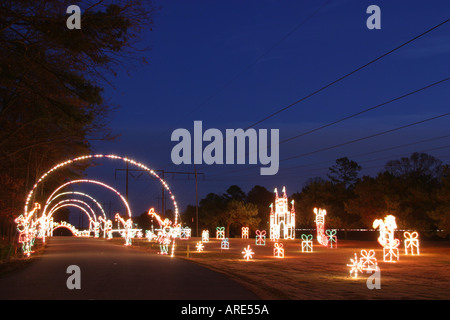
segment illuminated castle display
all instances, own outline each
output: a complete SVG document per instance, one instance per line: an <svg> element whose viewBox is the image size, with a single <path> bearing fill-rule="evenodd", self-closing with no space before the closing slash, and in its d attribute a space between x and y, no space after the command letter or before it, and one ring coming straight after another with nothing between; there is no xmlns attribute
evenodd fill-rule
<svg viewBox="0 0 450 320"><path fill-rule="evenodd" d="M294 201L291 201L291 208L289 211L288 202L288 196L287 198L285 187L283 187L283 196L279 198L278 193L276 188L274 192L276 195L274 204L269 205L271 209L270 214L270 240L277 240L281 238L286 239L295 239L295 216Z"/></svg>

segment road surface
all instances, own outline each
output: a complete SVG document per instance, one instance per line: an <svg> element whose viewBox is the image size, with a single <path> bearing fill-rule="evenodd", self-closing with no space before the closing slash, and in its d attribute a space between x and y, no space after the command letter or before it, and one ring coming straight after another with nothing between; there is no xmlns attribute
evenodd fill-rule
<svg viewBox="0 0 450 320"><path fill-rule="evenodd" d="M69 237L52 237L49 241L44 254L35 261L22 269L0 277L0 299L55 300L69 299L74 300L87 299L102 300L124 299L139 300L253 300L259 297L225 276L190 262L183 260L136 250L123 246L115 245L105 240ZM69 265L77 265L80 269L80 289L68 289L66 281L72 275L66 272Z"/></svg>

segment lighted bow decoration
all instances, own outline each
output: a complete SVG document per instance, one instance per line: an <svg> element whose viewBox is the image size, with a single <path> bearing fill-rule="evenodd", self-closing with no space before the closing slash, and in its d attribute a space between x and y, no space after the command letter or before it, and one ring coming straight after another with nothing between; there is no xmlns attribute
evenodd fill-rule
<svg viewBox="0 0 450 320"><path fill-rule="evenodd" d="M275 244L274 242L274 257L279 258L284 258L284 251L285 251L283 247L283 243L280 243L276 242Z"/></svg>
<svg viewBox="0 0 450 320"><path fill-rule="evenodd" d="M261 230L263 231L257 230L256 231L256 235L255 239L256 245L260 245L264 246L266 241L266 230Z"/></svg>
<svg viewBox="0 0 450 320"><path fill-rule="evenodd" d="M225 227L216 227L216 239L224 239L225 237Z"/></svg>
<svg viewBox="0 0 450 320"><path fill-rule="evenodd" d="M337 235L336 237L337 230L335 229L329 229L327 230L326 231L327 239L328 245L329 243L330 248L337 248Z"/></svg>
<svg viewBox="0 0 450 320"><path fill-rule="evenodd" d="M411 233L409 232L404 232L404 238L405 254L408 255L408 248L412 255L419 255L419 243L418 236L419 236L418 232L415 231Z"/></svg>
<svg viewBox="0 0 450 320"><path fill-rule="evenodd" d="M313 242L312 244L313 235L311 234L302 234L301 237L302 241L301 246L302 244L302 252L312 252L313 250Z"/></svg>

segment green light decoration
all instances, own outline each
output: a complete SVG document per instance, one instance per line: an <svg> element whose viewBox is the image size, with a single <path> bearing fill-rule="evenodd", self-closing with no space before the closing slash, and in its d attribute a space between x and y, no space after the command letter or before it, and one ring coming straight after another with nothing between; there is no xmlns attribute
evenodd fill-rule
<svg viewBox="0 0 450 320"><path fill-rule="evenodd" d="M302 248L302 252L313 252L313 241L312 243L313 235L311 234L302 234L301 237L302 241L301 244Z"/></svg>
<svg viewBox="0 0 450 320"><path fill-rule="evenodd" d="M337 230L335 229L328 229L326 230L327 240L328 244L330 248L337 248L337 235L336 237Z"/></svg>

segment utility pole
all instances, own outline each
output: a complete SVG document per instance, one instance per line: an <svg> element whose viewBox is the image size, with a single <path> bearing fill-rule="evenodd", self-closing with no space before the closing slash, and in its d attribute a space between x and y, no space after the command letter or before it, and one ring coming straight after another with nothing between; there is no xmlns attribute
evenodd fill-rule
<svg viewBox="0 0 450 320"><path fill-rule="evenodd" d="M204 173L199 172L198 173L194 164L194 172L176 171L166 171L163 169L153 170L160 173L160 177L164 180L166 174L175 174L190 175L194 175L195 179L196 204L196 236L198 236L198 175L203 175L204 180ZM115 179L117 179L117 171L126 171L126 190L127 202L128 200L128 176L129 172L148 172L147 170L141 169L128 169L128 162L126 169L115 169ZM161 196L162 202L161 208L162 208L161 214L165 214L165 189L162 185L162 192ZM154 176L150 175L152 178Z"/></svg>

